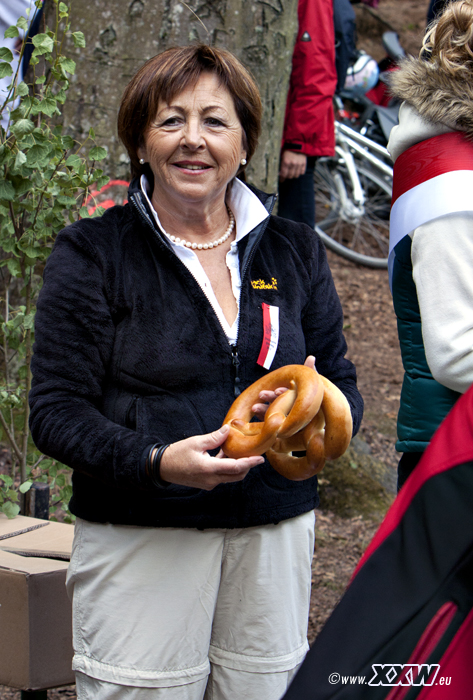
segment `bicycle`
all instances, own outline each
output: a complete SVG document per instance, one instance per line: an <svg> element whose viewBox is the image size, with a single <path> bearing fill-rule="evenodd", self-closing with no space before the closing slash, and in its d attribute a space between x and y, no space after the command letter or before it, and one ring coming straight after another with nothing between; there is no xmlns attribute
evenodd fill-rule
<svg viewBox="0 0 473 700"><path fill-rule="evenodd" d="M387 268L389 244L389 219L392 190L393 171L388 149L337 120L335 124L336 144L335 157L323 157L318 160L314 174L314 182L316 202L316 230L327 247L347 259L372 268Z"/></svg>
<svg viewBox="0 0 473 700"><path fill-rule="evenodd" d="M335 125L336 141L336 153L334 158L320 158L315 169L314 180L316 204L316 229L327 247L351 261L375 268L387 268L389 245L389 220L392 190L393 171L390 156L386 148L391 129L398 121L398 104L393 103L387 90L388 74L406 54L395 32L384 32L382 42L387 55L378 65L380 71L378 84L366 94L346 86L335 98L337 120Z"/></svg>

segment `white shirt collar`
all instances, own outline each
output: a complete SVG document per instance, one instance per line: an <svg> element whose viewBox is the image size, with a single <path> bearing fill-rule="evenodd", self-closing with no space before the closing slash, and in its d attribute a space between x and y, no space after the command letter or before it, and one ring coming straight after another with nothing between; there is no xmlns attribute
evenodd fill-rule
<svg viewBox="0 0 473 700"><path fill-rule="evenodd" d="M240 180L235 179L228 195L228 204L235 216L237 231L235 240L231 242L231 247L226 256L226 263L231 275L232 290L238 307L238 315L231 327L228 323L220 306L206 274L195 251L169 239L169 243L174 253L188 269L194 277L207 297L217 316L230 344L236 343L238 335L239 315L239 303L241 287L241 282L237 243L252 230L270 216L267 211L256 195ZM148 192L149 186L146 176L142 175L140 181L141 189L147 201L159 227L164 231L157 213L151 203Z"/></svg>
<svg viewBox="0 0 473 700"><path fill-rule="evenodd" d="M256 195L239 179L235 178L230 189L227 202L234 215L236 224L236 235L235 242L239 241L257 226L270 216L265 207ZM160 221L159 217L150 200L149 189L149 184L145 175L143 174L140 179L141 189L147 201L159 227L164 231L165 230Z"/></svg>

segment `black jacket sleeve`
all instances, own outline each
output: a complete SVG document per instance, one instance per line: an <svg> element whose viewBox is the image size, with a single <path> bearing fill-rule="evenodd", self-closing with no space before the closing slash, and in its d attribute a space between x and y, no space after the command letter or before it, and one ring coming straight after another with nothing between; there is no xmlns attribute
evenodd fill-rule
<svg viewBox="0 0 473 700"><path fill-rule="evenodd" d="M141 435L106 418L103 412L103 389L112 366L116 319L112 303L106 296L111 282L107 277L109 267L102 251L91 244L91 236L86 235L88 222L81 222L65 229L59 236L45 267L43 287L39 295L35 325L35 340L32 364L33 380L30 395L30 428L34 442L42 452L75 469L107 483L123 488L145 488L146 479L140 468L141 457L146 446L160 442L159 435Z"/></svg>

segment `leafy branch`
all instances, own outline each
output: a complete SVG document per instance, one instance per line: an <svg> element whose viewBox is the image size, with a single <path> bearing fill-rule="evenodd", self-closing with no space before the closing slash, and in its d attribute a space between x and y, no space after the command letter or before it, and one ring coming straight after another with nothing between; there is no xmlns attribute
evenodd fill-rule
<svg viewBox="0 0 473 700"><path fill-rule="evenodd" d="M66 502L70 495L69 473L64 467L38 452L32 442L28 427L29 412L27 399L31 384L31 362L34 338L34 318L43 269L57 234L67 223L90 215L84 204L92 188L100 189L109 180L95 164L107 156L106 149L94 145L95 134L92 128L83 143L76 142L63 127L61 119L71 76L75 73L76 63L63 52L68 40L80 49L86 45L82 32L71 32L68 4L53 0L55 7L53 25L32 38L33 49L27 81L20 80L20 66L24 51L23 44L18 65L13 69L14 56L7 47L0 48L0 78L11 77L6 97L0 107L0 117L7 115L6 128L0 127L0 361L0 431L5 447L0 465L0 509L10 518L20 512L19 493L25 493L35 479L49 482L55 489L52 510L60 506L67 510ZM28 31L29 19L22 17L4 33L6 38L17 38ZM35 13L41 6L41 1L36 1ZM93 215L102 213L99 207Z"/></svg>

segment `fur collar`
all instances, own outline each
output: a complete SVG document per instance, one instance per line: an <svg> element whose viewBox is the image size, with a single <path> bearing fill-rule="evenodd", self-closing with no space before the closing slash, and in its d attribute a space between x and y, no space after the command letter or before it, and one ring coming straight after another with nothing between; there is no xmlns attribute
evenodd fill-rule
<svg viewBox="0 0 473 700"><path fill-rule="evenodd" d="M390 86L392 95L412 105L424 119L434 123L441 123L452 129L465 132L469 139L473 140L473 85L462 79L456 79L435 65L424 60L412 57L408 57L401 62L399 70L393 71L390 76Z"/></svg>

